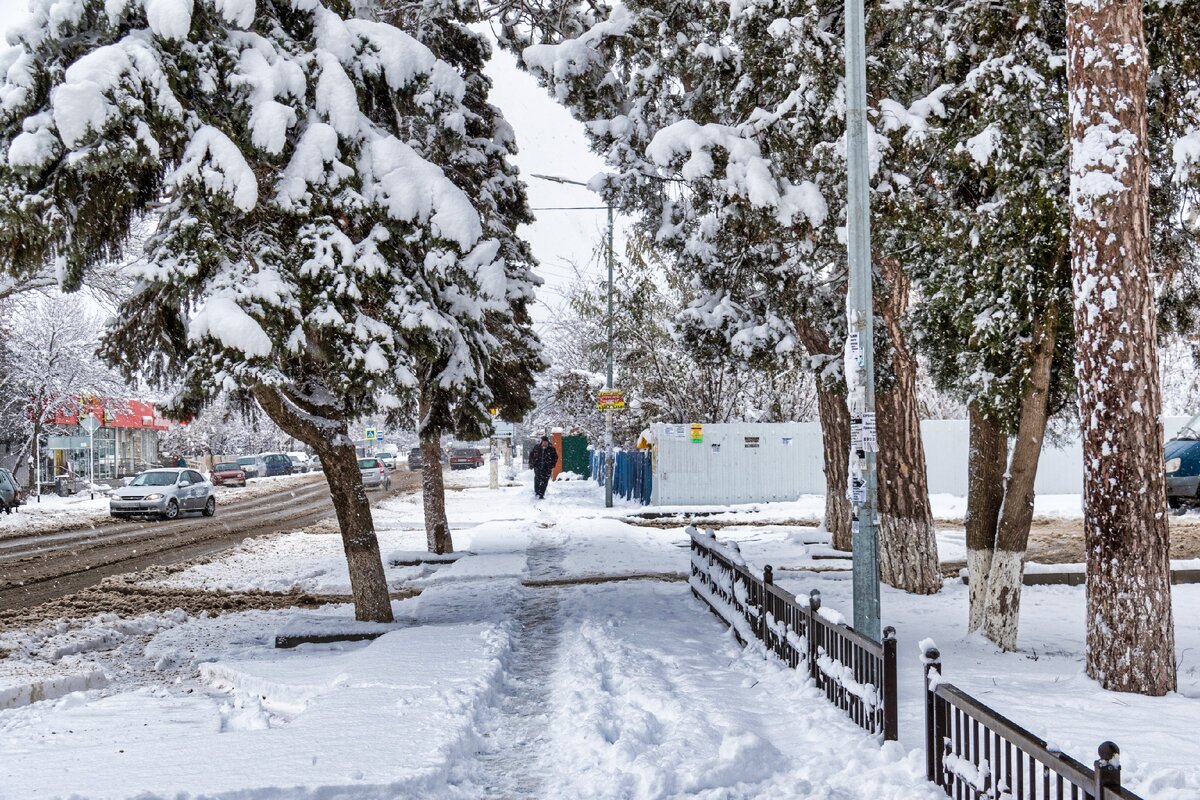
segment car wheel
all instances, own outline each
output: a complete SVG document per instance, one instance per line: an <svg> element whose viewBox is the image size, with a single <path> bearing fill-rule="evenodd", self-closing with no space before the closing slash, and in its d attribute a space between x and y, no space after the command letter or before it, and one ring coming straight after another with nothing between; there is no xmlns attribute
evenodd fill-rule
<svg viewBox="0 0 1200 800"><path fill-rule="evenodd" d="M215 515L216 507L216 502L214 497L210 496L203 510L203 515L207 517L211 517Z"/></svg>
<svg viewBox="0 0 1200 800"><path fill-rule="evenodd" d="M176 500L172 499L168 502L165 510L162 515L163 519L168 520L173 520L177 518L179 514L179 506Z"/></svg>

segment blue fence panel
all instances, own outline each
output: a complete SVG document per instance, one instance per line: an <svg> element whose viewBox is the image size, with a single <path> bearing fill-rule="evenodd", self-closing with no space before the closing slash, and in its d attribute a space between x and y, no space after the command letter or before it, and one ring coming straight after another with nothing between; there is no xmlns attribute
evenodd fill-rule
<svg viewBox="0 0 1200 800"><path fill-rule="evenodd" d="M653 468L650 453L645 451L617 452L614 459L613 495L645 505L650 504L652 495ZM604 486L606 454L604 451L592 449L590 453L591 475L598 485Z"/></svg>

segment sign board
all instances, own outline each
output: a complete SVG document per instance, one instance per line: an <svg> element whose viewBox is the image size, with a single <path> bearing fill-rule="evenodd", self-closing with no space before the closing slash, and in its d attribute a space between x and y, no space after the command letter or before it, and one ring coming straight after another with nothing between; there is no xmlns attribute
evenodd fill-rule
<svg viewBox="0 0 1200 800"><path fill-rule="evenodd" d="M365 437L366 441L376 441L377 437L377 432L375 428L366 428L365 433Z"/></svg>
<svg viewBox="0 0 1200 800"><path fill-rule="evenodd" d="M626 408L625 396L624 392L619 390L605 390L598 393L597 398L597 406L599 410L620 410Z"/></svg>
<svg viewBox="0 0 1200 800"><path fill-rule="evenodd" d="M376 433L375 442L381 443L385 441L385 436L384 432L380 431Z"/></svg>
<svg viewBox="0 0 1200 800"><path fill-rule="evenodd" d="M89 414L89 415L80 419L79 424L89 435L94 434L101 426L101 422L93 415Z"/></svg>
<svg viewBox="0 0 1200 800"><path fill-rule="evenodd" d="M690 425L690 438L692 443L699 443L703 442L703 425L699 423L694 423Z"/></svg>
<svg viewBox="0 0 1200 800"><path fill-rule="evenodd" d="M688 435L688 427L685 425L666 425L664 431L665 437L674 438L686 438Z"/></svg>
<svg viewBox="0 0 1200 800"><path fill-rule="evenodd" d="M515 428L514 423L508 422L500 422L498 421L493 423L493 432L492 436L495 438L510 439L514 438Z"/></svg>

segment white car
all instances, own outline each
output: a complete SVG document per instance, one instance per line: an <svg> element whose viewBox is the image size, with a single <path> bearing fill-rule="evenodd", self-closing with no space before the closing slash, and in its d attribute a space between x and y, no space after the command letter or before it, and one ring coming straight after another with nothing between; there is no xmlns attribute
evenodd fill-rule
<svg viewBox="0 0 1200 800"><path fill-rule="evenodd" d="M376 453L376 457L384 464L388 471L395 471L397 465L396 454L389 452Z"/></svg>
<svg viewBox="0 0 1200 800"><path fill-rule="evenodd" d="M215 515L216 503L212 484L197 471L189 469L172 468L150 470L139 474L126 485L114 490L110 497L110 512L113 517L142 516L157 516L165 520L175 520L181 513L197 511L208 517Z"/></svg>

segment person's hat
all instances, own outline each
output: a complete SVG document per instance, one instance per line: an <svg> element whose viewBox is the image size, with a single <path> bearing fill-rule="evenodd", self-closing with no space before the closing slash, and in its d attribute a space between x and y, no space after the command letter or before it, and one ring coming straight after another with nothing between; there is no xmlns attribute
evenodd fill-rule
<svg viewBox="0 0 1200 800"><path fill-rule="evenodd" d="M549 442L550 440L548 436L543 435L542 438L541 436L542 441Z"/></svg>

